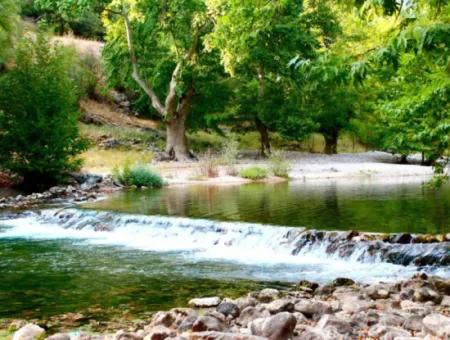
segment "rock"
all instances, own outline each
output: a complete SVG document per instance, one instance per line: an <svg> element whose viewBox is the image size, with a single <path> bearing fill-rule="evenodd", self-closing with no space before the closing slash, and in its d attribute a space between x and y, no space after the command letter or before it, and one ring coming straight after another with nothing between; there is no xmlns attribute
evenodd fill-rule
<svg viewBox="0 0 450 340"><path fill-rule="evenodd" d="M126 332L123 330L119 330L114 336L114 340L142 340L143 338L142 336L135 333L130 332Z"/></svg>
<svg viewBox="0 0 450 340"><path fill-rule="evenodd" d="M204 332L192 333L188 335L187 339L192 340L265 340L265 338L251 335L233 333L229 333L212 331L206 331L208 332Z"/></svg>
<svg viewBox="0 0 450 340"><path fill-rule="evenodd" d="M400 326L405 322L405 318L402 316L398 314L394 313L390 313L386 314L383 314L380 318L380 319L379 323L386 326Z"/></svg>
<svg viewBox="0 0 450 340"><path fill-rule="evenodd" d="M46 331L42 328L34 324L26 324L26 325L22 327L17 331L15 332L13 337L12 340L33 340L42 337L45 332Z"/></svg>
<svg viewBox="0 0 450 340"><path fill-rule="evenodd" d="M332 312L332 309L330 305L324 302L308 299L304 299L295 304L294 309L309 318L313 318L314 317L318 318L324 314L328 314Z"/></svg>
<svg viewBox="0 0 450 340"><path fill-rule="evenodd" d="M384 340L396 340L400 337L406 337L411 335L410 333L406 331L399 328L397 329L391 329L387 332L385 334L381 339Z"/></svg>
<svg viewBox="0 0 450 340"><path fill-rule="evenodd" d="M323 315L317 324L317 327L322 329L326 328L330 326L334 327L340 334L344 334L351 333L352 331L352 327L349 322L343 320L338 318L335 316L328 314L327 315Z"/></svg>
<svg viewBox="0 0 450 340"><path fill-rule="evenodd" d="M442 297L440 294L428 287L423 287L415 290L413 296L413 301L418 302L423 302L432 301L437 304L441 303Z"/></svg>
<svg viewBox="0 0 450 340"><path fill-rule="evenodd" d="M341 306L343 311L354 314L362 311L366 311L371 308L375 307L375 303L364 300L360 300L355 298L356 299L350 299L343 301L342 306Z"/></svg>
<svg viewBox="0 0 450 340"><path fill-rule="evenodd" d="M441 306L450 307L450 296L447 296L447 295L443 297L441 302Z"/></svg>
<svg viewBox="0 0 450 340"><path fill-rule="evenodd" d="M235 304L231 302L223 301L217 306L217 312L218 312L226 316L230 316L234 318L238 317L240 313L240 308Z"/></svg>
<svg viewBox="0 0 450 340"><path fill-rule="evenodd" d="M345 336L338 333L336 329L332 327L329 327L325 329L314 328L312 327L308 327L303 330L303 331L299 333L298 337L294 337L294 339L303 340L346 340Z"/></svg>
<svg viewBox="0 0 450 340"><path fill-rule="evenodd" d="M241 297L231 302L235 303L238 306L241 311L247 307L252 306L256 306L258 302L258 300L252 297L246 296L248 297Z"/></svg>
<svg viewBox="0 0 450 340"><path fill-rule="evenodd" d="M367 294L370 298L375 300L380 299L385 299L389 298L390 294L390 293L389 289L387 289L382 285L373 285L366 288L366 292Z"/></svg>
<svg viewBox="0 0 450 340"><path fill-rule="evenodd" d="M389 241L392 243L407 244L411 243L413 239L414 238L410 235L412 234L404 233L402 234L397 234L392 236Z"/></svg>
<svg viewBox="0 0 450 340"><path fill-rule="evenodd" d="M436 336L440 336L442 337L446 336L450 336L450 318L438 313L434 313L425 317L422 321L426 330Z"/></svg>
<svg viewBox="0 0 450 340"><path fill-rule="evenodd" d="M267 318L262 318L256 319L249 324L249 327L252 334L265 337L271 340L282 340L291 338L296 325L297 320L291 313L287 312L282 312Z"/></svg>
<svg viewBox="0 0 450 340"><path fill-rule="evenodd" d="M388 327L384 325L378 324L375 325L369 328L368 332L368 336L376 338L382 337L381 336L388 332Z"/></svg>
<svg viewBox="0 0 450 340"><path fill-rule="evenodd" d="M149 333L144 337L144 340L163 340L167 338L172 337L176 335L175 331L172 330L164 326L160 325L151 329Z"/></svg>
<svg viewBox="0 0 450 340"><path fill-rule="evenodd" d="M241 311L239 318L236 321L236 323L243 326L243 327L247 327L248 323L258 318L270 317L270 312L264 307L260 305L257 306L253 307L250 306Z"/></svg>
<svg viewBox="0 0 450 340"><path fill-rule="evenodd" d="M306 289L313 292L320 286L317 283L306 280L301 280L297 285L298 288L303 290Z"/></svg>
<svg viewBox="0 0 450 340"><path fill-rule="evenodd" d="M177 317L173 314L175 313L167 312L158 312L153 316L151 324L155 326L162 325L166 327L170 327L174 322L176 318Z"/></svg>
<svg viewBox="0 0 450 340"><path fill-rule="evenodd" d="M218 331L222 332L226 330L226 325L221 321L214 317L210 316L199 316L195 321L192 326L192 330L193 332L214 331Z"/></svg>
<svg viewBox="0 0 450 340"><path fill-rule="evenodd" d="M215 307L219 305L221 301L222 300L218 297L207 297L203 298L196 298L192 299L188 302L189 306L192 306L198 308L202 308Z"/></svg>
<svg viewBox="0 0 450 340"><path fill-rule="evenodd" d="M333 293L336 288L332 285L328 284L328 285L321 286L317 288L314 292L315 295L329 295Z"/></svg>
<svg viewBox="0 0 450 340"><path fill-rule="evenodd" d="M346 286L354 285L355 283L352 279L346 278L336 278L336 279L332 281L331 285L335 287Z"/></svg>
<svg viewBox="0 0 450 340"><path fill-rule="evenodd" d="M419 315L423 315L428 314L430 309L422 304L410 301L411 300L405 300L400 302L400 308L405 311L411 313L413 313Z"/></svg>
<svg viewBox="0 0 450 340"><path fill-rule="evenodd" d="M277 299L279 300L275 300L270 303L266 305L267 310L272 314L275 314L286 311L287 312L294 312L294 304L290 301L286 299Z"/></svg>
<svg viewBox="0 0 450 340"><path fill-rule="evenodd" d="M16 331L27 324L26 321L22 320L13 320L8 327L8 331L10 332L14 332Z"/></svg>
<svg viewBox="0 0 450 340"><path fill-rule="evenodd" d="M262 290L261 290L257 296L257 299L262 302L267 303L279 298L280 294L280 293L277 289L267 288Z"/></svg>
<svg viewBox="0 0 450 340"><path fill-rule="evenodd" d="M71 339L69 335L64 333L57 333L53 335L50 335L52 336L46 338L46 340L69 340Z"/></svg>
<svg viewBox="0 0 450 340"><path fill-rule="evenodd" d="M181 322L178 326L177 328L180 333L181 331L181 333L186 331L191 330L194 324L197 319L197 316L189 316L182 320Z"/></svg>
<svg viewBox="0 0 450 340"><path fill-rule="evenodd" d="M404 323L403 324L403 328L404 328L409 331L413 331L417 332L421 331L423 327L422 318L421 316L415 315L411 315L406 318Z"/></svg>

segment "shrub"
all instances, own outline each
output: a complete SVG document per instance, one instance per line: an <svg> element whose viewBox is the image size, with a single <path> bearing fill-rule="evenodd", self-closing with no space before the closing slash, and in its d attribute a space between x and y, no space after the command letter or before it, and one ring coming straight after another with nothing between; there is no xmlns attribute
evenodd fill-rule
<svg viewBox="0 0 450 340"><path fill-rule="evenodd" d="M239 174L240 176L241 177L253 180L258 180L263 179L267 177L267 170L263 168L257 166L253 166L241 170Z"/></svg>
<svg viewBox="0 0 450 340"><path fill-rule="evenodd" d="M129 166L129 164L125 164L125 165L121 170L115 169L114 172L114 177L122 184L126 186L135 186L140 187L144 186L152 188L159 188L163 186L163 181L161 176L157 173L150 169L150 167L145 165L140 164Z"/></svg>
<svg viewBox="0 0 450 340"><path fill-rule="evenodd" d="M226 167L227 174L233 176L237 175L237 171L236 166L237 162L238 150L239 143L235 140L233 139L223 144L222 152L222 156L221 158L222 162Z"/></svg>
<svg viewBox="0 0 450 340"><path fill-rule="evenodd" d="M220 160L212 155L211 151L208 148L208 152L206 153L205 157L199 164L200 173L200 177L205 177L210 178L219 176L219 168Z"/></svg>
<svg viewBox="0 0 450 340"><path fill-rule="evenodd" d="M68 71L69 67L65 52L56 46L51 46L43 36L39 36L34 40L25 38L18 46L15 67L0 79L0 166L23 178L23 184L29 188L44 188L65 180L69 172L79 168L81 161L76 156L87 148L87 142L79 136L77 121L78 117L76 92Z"/></svg>
<svg viewBox="0 0 450 340"><path fill-rule="evenodd" d="M275 176L282 177L286 178L289 177L289 172L291 168L290 162L286 160L286 159L283 152L281 151L273 151L269 158L270 170Z"/></svg>

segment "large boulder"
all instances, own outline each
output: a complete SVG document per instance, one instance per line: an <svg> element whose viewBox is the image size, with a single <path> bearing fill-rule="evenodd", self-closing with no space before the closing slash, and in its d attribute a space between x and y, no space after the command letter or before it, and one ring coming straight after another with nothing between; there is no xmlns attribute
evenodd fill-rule
<svg viewBox="0 0 450 340"><path fill-rule="evenodd" d="M262 302L267 303L272 301L280 297L280 293L277 289L267 288L260 291L257 296L257 299Z"/></svg>
<svg viewBox="0 0 450 340"><path fill-rule="evenodd" d="M17 331L15 332L12 340L32 340L37 339L43 336L45 332L45 330L37 325L33 324L26 324L26 325L22 327Z"/></svg>
<svg viewBox="0 0 450 340"><path fill-rule="evenodd" d="M286 311L287 312L294 312L294 304L290 301L287 299L277 299L266 305L267 310L272 314L275 314Z"/></svg>
<svg viewBox="0 0 450 340"><path fill-rule="evenodd" d="M267 338L271 340L286 340L292 337L296 324L297 320L291 313L287 312L282 312L267 318L260 318L253 321L249 324L249 329L253 335L262 336Z"/></svg>
<svg viewBox="0 0 450 340"><path fill-rule="evenodd" d="M450 337L450 318L438 313L434 313L427 316L423 319L423 323L426 330L432 334L436 336L443 337Z"/></svg>

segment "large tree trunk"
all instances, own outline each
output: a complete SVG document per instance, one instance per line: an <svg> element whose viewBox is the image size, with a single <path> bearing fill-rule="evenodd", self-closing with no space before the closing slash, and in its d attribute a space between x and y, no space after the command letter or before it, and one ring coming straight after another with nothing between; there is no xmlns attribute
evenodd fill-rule
<svg viewBox="0 0 450 340"><path fill-rule="evenodd" d="M260 154L262 157L266 157L271 154L271 150L269 132L267 126L257 117L255 120L255 124L258 131L260 135Z"/></svg>
<svg viewBox="0 0 450 340"><path fill-rule="evenodd" d="M179 161L185 161L193 158L191 153L189 152L187 140L186 135L185 117L181 117L175 116L171 120L166 122L166 146L165 150L167 155L170 160Z"/></svg>
<svg viewBox="0 0 450 340"><path fill-rule="evenodd" d="M334 133L334 132L330 134L324 134L325 143L325 147L324 152L327 154L335 154L337 153L338 133Z"/></svg>

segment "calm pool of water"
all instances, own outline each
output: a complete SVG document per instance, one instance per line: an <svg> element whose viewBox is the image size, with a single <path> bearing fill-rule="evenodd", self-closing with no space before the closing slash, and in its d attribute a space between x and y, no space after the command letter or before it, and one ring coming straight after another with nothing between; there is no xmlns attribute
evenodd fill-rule
<svg viewBox="0 0 450 340"><path fill-rule="evenodd" d="M231 221L240 221L289 226L304 226L317 229L354 230L377 232L402 232L436 234L450 232L450 184L437 191L430 190L423 186L421 182L408 182L401 184L384 183L383 181L357 180L359 181L311 181L306 183L297 181L274 184L257 184L217 186L203 185L169 187L160 190L132 191L122 193L109 199L85 206L100 210L112 210L130 213L153 215L168 215Z"/></svg>

